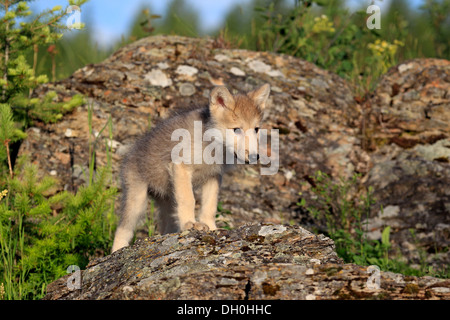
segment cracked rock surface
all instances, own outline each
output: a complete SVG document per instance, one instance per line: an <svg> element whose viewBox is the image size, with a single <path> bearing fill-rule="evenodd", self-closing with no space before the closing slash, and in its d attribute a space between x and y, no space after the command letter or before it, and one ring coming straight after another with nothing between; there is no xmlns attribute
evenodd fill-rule
<svg viewBox="0 0 450 320"><path fill-rule="evenodd" d="M237 300L272 299L450 299L450 281L428 277L409 277L388 272L378 272L351 264L343 264L334 251L334 244L332 240L322 235L316 235L300 227L263 224L245 225L232 230L218 230L211 232L200 232L195 230L138 240L133 246L124 248L110 255L93 261L81 273L81 288L70 291L67 285L70 275L65 276L49 285L44 299L230 299Z"/></svg>

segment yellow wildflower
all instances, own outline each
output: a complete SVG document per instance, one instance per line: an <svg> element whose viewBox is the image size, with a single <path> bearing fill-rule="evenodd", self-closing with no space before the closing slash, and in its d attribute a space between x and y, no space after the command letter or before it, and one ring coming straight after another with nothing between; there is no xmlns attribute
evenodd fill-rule
<svg viewBox="0 0 450 320"><path fill-rule="evenodd" d="M1 193L0 191L0 200L7 195L8 191L6 188L5 191L4 189Z"/></svg>
<svg viewBox="0 0 450 320"><path fill-rule="evenodd" d="M312 33L331 32L331 33L335 32L335 28L333 27L333 23L330 21L326 15L321 15L320 17L316 17L314 18L314 22L315 22L312 28Z"/></svg>

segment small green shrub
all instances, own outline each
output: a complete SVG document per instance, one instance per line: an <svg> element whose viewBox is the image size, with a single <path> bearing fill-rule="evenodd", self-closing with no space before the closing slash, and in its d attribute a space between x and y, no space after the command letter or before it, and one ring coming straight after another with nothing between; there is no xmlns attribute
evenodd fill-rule
<svg viewBox="0 0 450 320"><path fill-rule="evenodd" d="M112 123L110 118L102 130L109 127L109 137L105 143L108 162L107 167L94 169L95 153L100 135L90 142L90 157L87 185L80 187L75 194L65 191L54 194L55 179L48 177L38 178L36 167L29 164L26 158L19 158L14 167L14 174L3 172L0 181L0 291L2 299L40 299L45 294L47 284L66 274L67 267L74 264L83 269L91 258L105 255L111 248L116 221L114 206L117 190L112 184L111 174L110 148L107 142L112 140ZM6 154L9 159L8 145L17 133L8 104L0 107L0 154ZM92 110L89 109L89 127L92 134Z"/></svg>
<svg viewBox="0 0 450 320"><path fill-rule="evenodd" d="M64 191L52 196L46 195L56 182L48 176L37 180L37 167L30 165L25 165L24 169L17 165L15 178L1 183L0 188L6 195L0 202L0 246L1 252L0 279L5 291L4 299L32 299L41 298L45 293L45 289L47 284L66 274L66 270L69 265L76 265L83 269L91 258L110 251L115 223L114 208L114 200L117 192L116 188L107 186L109 169L100 169L91 185L80 187L76 194ZM18 173L23 170L23 175Z"/></svg>
<svg viewBox="0 0 450 320"><path fill-rule="evenodd" d="M324 224L329 235L335 242L338 255L348 262L353 262L363 264L368 263L367 249L365 245L367 243L364 237L364 231L362 223L363 219L368 217L370 213L371 207L374 203L372 188L369 188L359 199L353 196L356 192L359 175L355 174L349 181L341 178L336 183L329 175L317 170L314 180L315 186L311 189L315 197L314 204L307 206L304 197L298 204L306 209L315 220L320 224ZM387 244L382 247L378 249L385 249Z"/></svg>
<svg viewBox="0 0 450 320"><path fill-rule="evenodd" d="M29 127L34 121L55 122L74 108L84 103L83 96L75 95L71 100L58 103L54 101L57 93L50 91L43 97L33 97L33 90L39 85L48 82L47 76L36 74L37 55L34 56L33 66L30 66L25 57L29 49L37 46L53 44L59 40L63 35L61 31L69 29L61 20L68 15L66 8L59 6L46 10L31 18L32 14L26 1L0 0L0 105L4 114L2 118L6 119L6 108L12 111L10 116L14 121L14 130L8 129L8 138L3 135L2 144L6 141L10 144L15 141L23 139L25 135L22 131ZM0 171L5 170L6 154L0 152ZM80 6L87 0L69 0L69 4ZM7 164L11 175L13 162L9 158Z"/></svg>

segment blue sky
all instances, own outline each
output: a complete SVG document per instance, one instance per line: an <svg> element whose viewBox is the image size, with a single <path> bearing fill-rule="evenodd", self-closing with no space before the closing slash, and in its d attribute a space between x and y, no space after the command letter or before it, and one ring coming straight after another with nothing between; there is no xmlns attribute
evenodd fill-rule
<svg viewBox="0 0 450 320"><path fill-rule="evenodd" d="M113 43L128 31L134 17L142 6L149 5L156 14L164 14L166 8L170 0L90 0L82 7L81 18L82 22L86 22L86 16L89 16L89 22L85 28L92 31L97 42L103 46ZM221 25L222 20L229 10L237 4L245 4L252 0L185 0L193 9L199 13L202 29L206 30L214 28ZM39 12L45 9L51 8L57 5L61 5L64 7L68 4L68 0L38 0L30 3L30 6L34 12ZM366 4L368 5L372 2L368 0L346 0L350 7L361 4ZM389 0L375 1L382 8L390 2ZM414 6L424 0L413 0Z"/></svg>
<svg viewBox="0 0 450 320"><path fill-rule="evenodd" d="M83 23L83 16L89 15L92 25L87 24L86 28L93 31L96 39L100 45L105 45L121 38L129 29L133 18L144 5L149 5L155 14L164 14L166 8L170 0L91 0L82 6L81 19ZM237 4L245 4L251 0L185 0L194 10L198 12L201 20L201 27L206 30L220 25L225 14L233 7ZM39 12L44 9L52 8L57 5L61 5L64 7L68 4L68 0L39 0L30 3L31 9L35 12Z"/></svg>

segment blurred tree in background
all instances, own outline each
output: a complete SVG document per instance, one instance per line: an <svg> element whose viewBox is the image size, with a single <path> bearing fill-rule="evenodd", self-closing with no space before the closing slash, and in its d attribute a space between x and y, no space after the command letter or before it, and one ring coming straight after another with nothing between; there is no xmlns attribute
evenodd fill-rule
<svg viewBox="0 0 450 320"><path fill-rule="evenodd" d="M130 29L129 36L129 41L132 42L137 40L148 36L154 34L156 26L155 25L155 20L161 19L161 15L153 14L153 10L147 6L143 6L138 12L138 13L133 20L133 23Z"/></svg>
<svg viewBox="0 0 450 320"><path fill-rule="evenodd" d="M158 20L156 26L155 34L162 34L186 36L195 37L199 35L199 17L198 13L194 11L187 1L183 0L172 0L168 7L168 9L165 14L163 14L162 20Z"/></svg>
<svg viewBox="0 0 450 320"><path fill-rule="evenodd" d="M13 178L14 153L17 149L10 150L10 144L14 143L25 137L24 130L35 120L47 122L54 122L61 118L64 113L69 111L82 102L81 96L76 96L70 101L63 103L54 103L55 92L50 92L43 98L31 97L34 88L43 83L48 82L48 77L37 70L39 49L40 45L51 48L48 52L53 59L55 52L55 44L62 36L61 30L69 29L69 26L61 21L67 14L66 8L56 6L33 16L26 1L8 0L0 0L0 66L0 160L0 173L4 171L4 165L6 159L10 178ZM87 0L70 0L68 4L79 7ZM82 24L78 23L77 28L83 28ZM29 52L29 59L25 58Z"/></svg>
<svg viewBox="0 0 450 320"><path fill-rule="evenodd" d="M392 65L404 60L421 57L450 58L450 0L423 0L421 6L413 8L410 1L402 0L392 0L382 12L382 29L369 30L366 25L368 1L350 11L345 0L251 0L236 5L228 12L224 12L222 26L215 30L201 31L200 16L190 4L194 0L171 0L164 12L154 12L150 3L144 5L137 11L129 30L118 43L111 43L109 47L100 47L95 41L89 28L95 18L83 15L86 25L85 30L69 31L49 52L49 46L39 45L39 56L36 68L38 74L44 74L52 80L52 64L56 65L55 76L57 80L65 78L84 65L102 61L121 46L147 36L159 34L169 34L196 37L207 35L214 37L221 37L232 46L250 50L271 51L293 55L312 62L321 67L337 73L354 83L358 95L370 91L380 74ZM34 53L31 47L26 56L31 65Z"/></svg>
<svg viewBox="0 0 450 320"><path fill-rule="evenodd" d="M369 3L364 3L351 12L345 5L345 0L295 0L294 5L289 6L285 0L273 1L253 0L249 5L252 9L236 6L226 17L221 35L225 36L226 40L246 49L271 51L296 56L314 63L320 67L332 71L349 80L355 88L355 95L362 96L371 91L379 77L390 67L404 60L423 57L450 58L449 48L450 30L450 0L427 0L417 9L413 9L410 2L403 0L392 0L387 8L383 9L381 16L382 24L381 29L368 29L365 24L369 14L365 13Z"/></svg>
<svg viewBox="0 0 450 320"><path fill-rule="evenodd" d="M152 10L150 6L143 6L137 13L137 14L133 20L128 37L132 41L151 35L162 34L195 37L199 36L200 32L200 18L198 13L189 6L187 1L183 0L172 0L168 6L166 12L157 14Z"/></svg>
<svg viewBox="0 0 450 320"><path fill-rule="evenodd" d="M95 41L92 30L90 29L92 18L87 14L83 14L83 18L86 22L84 28L80 30L69 30L65 32L63 37L58 42L53 45L39 45L38 50L38 62L36 68L37 74L44 74L53 81L52 68L52 47L54 52L55 74L56 80L67 78L76 70L83 67L88 64L101 62L105 59L112 53L111 49L101 48ZM28 50L27 57L30 61L33 54L32 50ZM111 44L113 47L115 44Z"/></svg>

